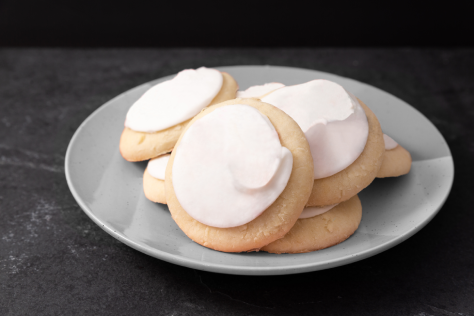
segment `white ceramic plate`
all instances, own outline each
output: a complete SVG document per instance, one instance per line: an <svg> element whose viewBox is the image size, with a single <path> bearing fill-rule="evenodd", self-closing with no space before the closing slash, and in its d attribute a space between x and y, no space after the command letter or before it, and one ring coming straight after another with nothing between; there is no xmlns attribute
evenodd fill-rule
<svg viewBox="0 0 474 316"><path fill-rule="evenodd" d="M86 214L109 234L131 247L156 258L187 267L221 273L251 275L275 275L307 272L330 268L354 262L374 255L390 248L409 238L427 224L441 208L450 191L454 175L453 161L448 146L440 133L430 121L411 106L391 95L374 87L350 79L312 70L269 66L235 66L217 68L231 74L239 84L242 91L252 85L270 82L279 82L290 85L306 82L315 79L328 79L340 84L364 101L378 117L384 131L395 139L412 154L413 164L410 174L399 178L377 179L359 195L363 206L363 217L359 228L354 235L344 242L331 248L305 254L279 255L264 253L223 253L205 248L189 240L171 218L166 206L148 201L144 196L142 188L142 175L147 163L131 163L124 160L119 153L119 141L126 113L131 104L152 85L172 77L166 77L142 85L123 93L100 107L85 120L75 133L67 150L65 166L67 181L73 195Z"/></svg>

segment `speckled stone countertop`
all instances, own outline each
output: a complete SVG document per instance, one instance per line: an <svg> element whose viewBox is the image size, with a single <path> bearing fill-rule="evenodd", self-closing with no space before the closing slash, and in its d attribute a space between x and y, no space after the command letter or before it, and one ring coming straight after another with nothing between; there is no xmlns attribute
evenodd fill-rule
<svg viewBox="0 0 474 316"><path fill-rule="evenodd" d="M399 315L474 315L474 197L472 184L474 173L474 50L410 49L53 49L0 49L0 315ZM451 194L440 212L425 228L405 242L376 256L342 267L298 275L259 277L224 275L184 268L142 254L111 237L89 219L79 207L69 191L64 174L64 158L67 146L77 127L98 107L120 93L142 83L189 68L250 64L270 64L314 69L352 78L380 88L411 104L431 120L447 140L453 155L455 166L455 179Z"/></svg>

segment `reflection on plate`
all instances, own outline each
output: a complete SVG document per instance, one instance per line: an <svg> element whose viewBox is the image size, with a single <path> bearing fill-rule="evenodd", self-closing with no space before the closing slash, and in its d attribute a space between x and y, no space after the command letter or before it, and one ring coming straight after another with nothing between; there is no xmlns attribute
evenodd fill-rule
<svg viewBox="0 0 474 316"><path fill-rule="evenodd" d="M299 273L331 268L364 259L388 249L407 239L418 231L432 219L442 206L450 191L454 175L453 161L448 147L443 137L430 121L408 104L385 92L371 86L353 80L322 72L295 68L266 66L236 66L217 68L231 74L238 82L241 89L267 82L281 82L287 85L302 83L315 79L327 79L339 83L366 103L378 117L384 131L391 136L412 154L413 164L410 174L399 178L377 179L359 195L363 206L363 217L359 228L354 235L344 242L331 248L304 254L280 255L264 253L224 253L208 249L193 242L185 236L171 218L167 207L147 200L142 191L142 175L147 163L131 163L124 160L119 153L118 146L126 113L131 104L152 85L171 78L165 77L129 90L103 105L96 111L78 128L69 145L66 156L66 175L69 187L75 198L86 214L97 224L114 237L137 250L159 259L191 268L222 273L250 275L273 275Z"/></svg>

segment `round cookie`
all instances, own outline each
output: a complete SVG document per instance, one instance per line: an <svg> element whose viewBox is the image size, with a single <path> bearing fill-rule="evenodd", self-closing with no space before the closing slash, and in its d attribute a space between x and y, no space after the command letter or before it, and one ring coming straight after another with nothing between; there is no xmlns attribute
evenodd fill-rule
<svg viewBox="0 0 474 316"><path fill-rule="evenodd" d="M152 177L146 168L143 175L143 187L145 196L150 200L157 203L166 204L165 189L165 182L166 181Z"/></svg>
<svg viewBox="0 0 474 316"><path fill-rule="evenodd" d="M194 241L208 248L226 252L237 252L254 251L284 236L291 228L299 217L310 194L313 182L313 164L309 146L305 136L295 121L282 111L268 104L252 99L234 99L207 108L194 118L186 129L196 121L220 107L233 104L239 104L248 105L256 109L268 118L278 133L281 144L291 152L293 157L293 168L286 187L276 200L259 216L246 224L235 227L225 228L212 227L201 223L190 216L181 206L174 192L172 170L176 151L173 152L167 166L165 177L165 184L166 198L172 217L185 234ZM179 146L182 135L176 146ZM213 198L211 195L202 198Z"/></svg>
<svg viewBox="0 0 474 316"><path fill-rule="evenodd" d="M369 126L369 133L366 145L360 156L347 168L331 176L320 179L315 179L311 195L306 206L322 206L340 203L349 199L358 193L370 184L376 176L382 164L385 148L382 131L376 115L360 100L359 101L366 114Z"/></svg>
<svg viewBox="0 0 474 316"><path fill-rule="evenodd" d="M357 195L341 203L325 213L309 218L298 220L290 231L282 238L262 248L261 251L280 254L283 253L302 253L309 252L326 248L339 244L351 236L357 229L360 223L362 216L362 208L361 203Z"/></svg>
<svg viewBox="0 0 474 316"><path fill-rule="evenodd" d="M191 119L163 130L152 133L138 132L126 127L124 129L121 136L119 149L124 159L133 162L146 160L156 157L172 150L182 132ZM238 85L234 78L227 73L221 72L223 79L222 88L209 105L217 104L227 100L234 99L238 89Z"/></svg>
<svg viewBox="0 0 474 316"><path fill-rule="evenodd" d="M408 174L411 168L412 159L410 153L406 149L399 145L394 148L389 150L386 150L383 156L383 161L381 167L376 176L378 178L393 177L397 177L403 175Z"/></svg>

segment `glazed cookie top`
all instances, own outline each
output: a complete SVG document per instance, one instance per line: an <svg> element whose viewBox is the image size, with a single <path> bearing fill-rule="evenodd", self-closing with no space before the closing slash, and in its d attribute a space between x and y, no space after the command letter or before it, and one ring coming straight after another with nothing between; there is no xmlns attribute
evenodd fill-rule
<svg viewBox="0 0 474 316"><path fill-rule="evenodd" d="M166 154L150 160L149 161L147 167L148 173L153 177L157 179L164 180L165 178L165 173L167 164L171 155L170 154Z"/></svg>
<svg viewBox="0 0 474 316"><path fill-rule="evenodd" d="M285 85L281 83L273 82L271 83L267 83L263 85L258 85L249 87L249 88L244 91L238 91L237 94L237 98L256 98L261 97L277 89L284 87Z"/></svg>
<svg viewBox="0 0 474 316"><path fill-rule="evenodd" d="M384 141L385 145L385 150L390 150L396 148L398 145L398 143L389 136L385 134L383 134Z"/></svg>
<svg viewBox="0 0 474 316"><path fill-rule="evenodd" d="M299 219L303 219L310 218L315 216L320 215L327 212L339 204L340 203L331 205L319 207L314 206L306 207L305 207L299 218Z"/></svg>
<svg viewBox="0 0 474 316"><path fill-rule="evenodd" d="M307 83L279 88L260 99L277 107L284 111L296 121L306 136L310 146L314 164L314 179L326 178L339 172L351 165L362 153L366 144L369 130L367 118L364 111L356 98L341 86L333 82L325 80L314 80Z"/></svg>
<svg viewBox="0 0 474 316"><path fill-rule="evenodd" d="M223 82L222 74L218 70L202 67L195 70L191 69L184 70L178 73L173 79L157 84L144 93L131 107L128 112L126 117L125 126L135 131L151 133L163 130L192 118L196 115L204 108L208 106L221 89Z"/></svg>
<svg viewBox="0 0 474 316"><path fill-rule="evenodd" d="M311 193L314 182L313 173L313 163L309 146L306 138L297 123L281 110L269 104L249 98L250 99L235 99L226 101L207 108L191 120L181 135L167 165L165 182L166 200L173 219L185 234L194 241L206 247L220 251L231 252L254 251L284 236L294 225L302 211ZM223 228L215 227L203 224L190 216L180 203L174 190L174 166L175 158L180 146L181 141L191 127L202 119L219 109L232 105L247 105L256 109L270 121L278 135L280 144L291 152L293 163L290 177L284 189L275 201L257 217L249 223L235 227ZM201 199L220 198L211 191L212 195L199 197ZM224 204L226 208L232 204ZM239 122L240 126L247 123Z"/></svg>
<svg viewBox="0 0 474 316"><path fill-rule="evenodd" d="M190 126L175 149L175 156L172 170L174 191L179 202L186 212L197 221L209 226L223 228L234 227L246 224L256 218L272 204L286 187L292 171L293 157L290 151L281 145L278 134L269 119L253 107L243 104L232 104L215 110Z"/></svg>

